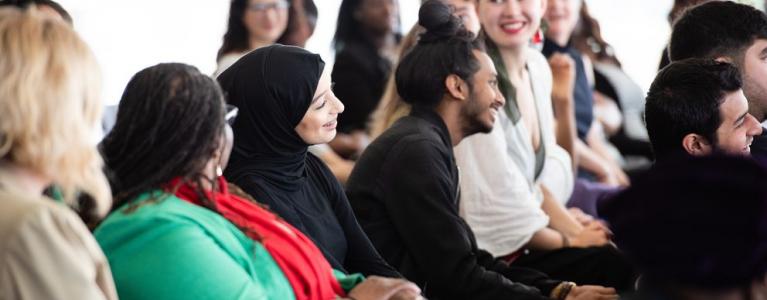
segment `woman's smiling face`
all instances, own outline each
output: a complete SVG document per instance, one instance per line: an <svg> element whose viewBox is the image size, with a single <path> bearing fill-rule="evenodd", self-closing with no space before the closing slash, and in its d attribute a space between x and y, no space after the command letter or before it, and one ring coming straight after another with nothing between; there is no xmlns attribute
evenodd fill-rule
<svg viewBox="0 0 767 300"><path fill-rule="evenodd" d="M295 128L296 131L303 141L310 145L330 142L336 136L337 116L344 111L344 106L338 98L334 94L331 88L330 73L326 71L322 75L320 79L311 103L303 118Z"/></svg>

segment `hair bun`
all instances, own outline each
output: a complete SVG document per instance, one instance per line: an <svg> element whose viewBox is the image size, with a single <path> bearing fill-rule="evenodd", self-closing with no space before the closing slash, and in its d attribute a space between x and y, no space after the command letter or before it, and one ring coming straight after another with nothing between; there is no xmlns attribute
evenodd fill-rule
<svg viewBox="0 0 767 300"><path fill-rule="evenodd" d="M427 30L421 37L421 40L426 42L454 37L463 31L466 31L460 19L453 15L453 12L451 8L440 0L429 0L420 7L418 23Z"/></svg>

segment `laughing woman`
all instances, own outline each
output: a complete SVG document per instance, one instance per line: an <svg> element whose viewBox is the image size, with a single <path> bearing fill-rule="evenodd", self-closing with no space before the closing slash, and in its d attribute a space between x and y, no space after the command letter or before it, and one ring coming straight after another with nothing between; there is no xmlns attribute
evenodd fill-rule
<svg viewBox="0 0 767 300"><path fill-rule="evenodd" d="M345 107L331 91L329 74L320 56L297 47L275 45L252 51L217 78L228 97L228 102L240 108L240 114L233 126L235 135L234 148L226 176L257 200L266 204L285 220L306 234L314 241L334 268L351 272L399 278L398 273L380 257L357 222L341 186L327 167L315 155L306 152L309 145L329 142L335 136L336 119Z"/></svg>

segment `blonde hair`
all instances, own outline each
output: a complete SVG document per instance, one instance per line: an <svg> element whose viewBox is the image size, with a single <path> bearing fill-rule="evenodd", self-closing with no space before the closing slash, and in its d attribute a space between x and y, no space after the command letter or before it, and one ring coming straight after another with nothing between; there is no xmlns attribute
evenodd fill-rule
<svg viewBox="0 0 767 300"><path fill-rule="evenodd" d="M382 97L376 109L372 114L371 119L368 126L369 130L370 140L374 139L386 130L396 121L410 113L411 106L402 100L398 93L394 79L397 66L394 66L388 80ZM398 57L401 58L410 50L414 47L420 34L424 32L424 28L416 24L403 39L400 45Z"/></svg>
<svg viewBox="0 0 767 300"><path fill-rule="evenodd" d="M86 193L95 200L93 213L99 217L105 215L111 204L109 185L102 171L103 162L95 146L94 138L101 117L100 86L100 73L91 50L67 23L44 15L33 7L23 12L14 8L2 8L0 14L0 88L0 159L41 174L52 180L63 191L66 203L75 206L78 191Z"/></svg>

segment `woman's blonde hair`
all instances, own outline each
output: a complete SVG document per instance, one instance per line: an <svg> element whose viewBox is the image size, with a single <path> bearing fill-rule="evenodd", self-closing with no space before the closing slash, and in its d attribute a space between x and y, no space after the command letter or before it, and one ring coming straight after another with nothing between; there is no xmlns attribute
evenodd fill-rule
<svg viewBox="0 0 767 300"><path fill-rule="evenodd" d="M368 124L370 139L374 139L386 130L395 122L401 118L409 114L411 109L410 105L402 100L398 93L394 78L395 72L393 71L389 76L383 95L371 117L369 124ZM418 39L419 35L425 31L420 25L416 24L403 39L399 47L398 57L401 58L410 50L414 47ZM397 66L395 66L391 69L396 70Z"/></svg>
<svg viewBox="0 0 767 300"><path fill-rule="evenodd" d="M91 50L67 23L44 15L33 8L22 11L15 8L2 8L0 12L0 104L0 160L31 170L47 177L62 190L66 202L72 205L76 204L77 193L82 192L90 196L95 202L93 215L102 216L110 209L111 201L109 186L102 169L103 162L95 146L97 129L101 117L100 86L100 73Z"/></svg>

